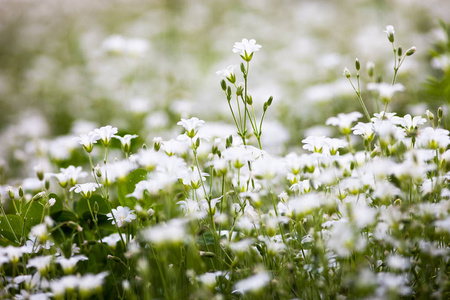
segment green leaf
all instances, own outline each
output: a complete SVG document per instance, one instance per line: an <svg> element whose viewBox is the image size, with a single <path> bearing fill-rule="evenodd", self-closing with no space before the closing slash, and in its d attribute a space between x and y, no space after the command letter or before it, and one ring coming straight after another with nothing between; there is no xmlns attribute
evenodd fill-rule
<svg viewBox="0 0 450 300"><path fill-rule="evenodd" d="M93 213L95 213L94 208L95 210L95 203L99 204L98 205L98 215L105 215L108 213L110 213L108 205L106 202L106 200L99 195L94 195L90 198L89 202ZM78 203L76 210L78 216L84 219L88 219L92 218L91 215L87 201L85 198L81 198Z"/></svg>
<svg viewBox="0 0 450 300"><path fill-rule="evenodd" d="M136 169L126 176L125 180L119 182L118 189L118 195L119 203L123 206L128 206L133 210L137 200L132 197L127 197L127 195L132 193L135 189L137 183L141 181L146 179L147 173L146 169Z"/></svg>
<svg viewBox="0 0 450 300"><path fill-rule="evenodd" d="M16 243L16 238L14 237L13 230L18 240L19 239L20 239L22 234L23 222L21 218L19 216L15 215L6 215L7 218L11 227L9 226L7 221L4 216L0 216L0 234L9 240L15 243ZM12 227L13 231L11 229Z"/></svg>
<svg viewBox="0 0 450 300"><path fill-rule="evenodd" d="M55 220L57 219L62 212L63 210L63 203L59 196L53 193L52 192L49 196L49 199L53 198L56 200L54 205L50 207L50 216Z"/></svg>
<svg viewBox="0 0 450 300"><path fill-rule="evenodd" d="M27 211L29 213L26 215L25 230L25 235L27 236L31 228L36 225L41 223L44 207L39 201L29 201L24 207L25 215Z"/></svg>
<svg viewBox="0 0 450 300"><path fill-rule="evenodd" d="M62 210L59 215L55 220L55 221L60 222L64 222L69 221L78 222L77 217L73 212L66 210Z"/></svg>

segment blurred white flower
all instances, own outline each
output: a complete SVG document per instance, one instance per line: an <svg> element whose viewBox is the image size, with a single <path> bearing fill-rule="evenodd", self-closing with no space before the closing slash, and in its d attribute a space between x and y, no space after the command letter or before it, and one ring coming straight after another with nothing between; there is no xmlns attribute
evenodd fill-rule
<svg viewBox="0 0 450 300"><path fill-rule="evenodd" d="M136 215L132 213L135 211L129 209L131 208L127 207L118 206L116 209L111 209L112 212L107 214L108 220L112 220L112 222L113 226L117 221L117 226L119 227L123 227L126 223L130 223L133 221L132 220L136 219Z"/></svg>
<svg viewBox="0 0 450 300"><path fill-rule="evenodd" d="M254 292L259 290L266 286L269 282L271 278L270 277L269 273L265 272L267 271L263 271L256 274L245 279L243 279L239 281L235 284L235 290L231 293L236 293L245 294L249 292Z"/></svg>
<svg viewBox="0 0 450 300"><path fill-rule="evenodd" d="M193 138L197 133L199 129L199 128L203 126L205 122L202 120L197 119L199 118L194 117L189 119L183 119L183 118L176 124L184 127L186 131L186 133L189 138Z"/></svg>
<svg viewBox="0 0 450 300"><path fill-rule="evenodd" d="M115 127L110 126L112 125L109 125L94 129L94 131L93 131L99 138L105 146L109 146L112 137L117 133L118 133L118 129Z"/></svg>

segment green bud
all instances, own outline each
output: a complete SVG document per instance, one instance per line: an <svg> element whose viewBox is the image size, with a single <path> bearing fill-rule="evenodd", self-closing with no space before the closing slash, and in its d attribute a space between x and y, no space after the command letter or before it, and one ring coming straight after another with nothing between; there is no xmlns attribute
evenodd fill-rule
<svg viewBox="0 0 450 300"><path fill-rule="evenodd" d="M231 98L232 93L231 88L232 87L228 86L226 91L227 97Z"/></svg>
<svg viewBox="0 0 450 300"><path fill-rule="evenodd" d="M268 104L269 107L271 105L273 100L273 96L270 96L267 102Z"/></svg>
<svg viewBox="0 0 450 300"><path fill-rule="evenodd" d="M199 252L200 256L205 257L212 258L216 257L216 254L212 252L200 251Z"/></svg>
<svg viewBox="0 0 450 300"><path fill-rule="evenodd" d="M401 57L402 55L402 48L400 45L397 50L398 56Z"/></svg>
<svg viewBox="0 0 450 300"><path fill-rule="evenodd" d="M98 214L99 209L99 205L97 201L95 201L93 210L95 214Z"/></svg>
<svg viewBox="0 0 450 300"><path fill-rule="evenodd" d="M343 74L346 78L350 78L351 76L351 74L349 70L347 69L349 68L344 68L343 73Z"/></svg>
<svg viewBox="0 0 450 300"><path fill-rule="evenodd" d="M14 200L15 199L15 195L14 190L12 186L8 186L6 189L8 192L8 194L11 200Z"/></svg>
<svg viewBox="0 0 450 300"><path fill-rule="evenodd" d="M20 185L19 188L19 196L21 199L24 195L24 192L22 187Z"/></svg>
<svg viewBox="0 0 450 300"><path fill-rule="evenodd" d="M107 255L107 259L112 260L119 263L122 263L122 261L119 257L111 255Z"/></svg>
<svg viewBox="0 0 450 300"><path fill-rule="evenodd" d="M434 116L434 115L431 111L427 110L426 109L426 114L428 118L431 122L433 122L435 117Z"/></svg>
<svg viewBox="0 0 450 300"><path fill-rule="evenodd" d="M441 119L443 118L443 111L442 107L439 107L438 110L438 118Z"/></svg>
<svg viewBox="0 0 450 300"><path fill-rule="evenodd" d="M233 141L233 138L231 134L226 140L226 148L228 148L232 145Z"/></svg>
<svg viewBox="0 0 450 300"><path fill-rule="evenodd" d="M196 147L197 149L200 145L200 138L197 138L196 143Z"/></svg>
<svg viewBox="0 0 450 300"><path fill-rule="evenodd" d="M355 67L358 72L360 69L360 63L357 57L355 60Z"/></svg>
<svg viewBox="0 0 450 300"><path fill-rule="evenodd" d="M49 190L50 186L50 181L49 180L45 180L45 184L43 185L45 185L45 189L48 190Z"/></svg>
<svg viewBox="0 0 450 300"><path fill-rule="evenodd" d="M144 143L142 146L143 149L146 150L147 150L147 145Z"/></svg>
<svg viewBox="0 0 450 300"><path fill-rule="evenodd" d="M268 108L269 104L268 106L268 102L265 102L263 106L263 111L265 112Z"/></svg>
<svg viewBox="0 0 450 300"><path fill-rule="evenodd" d="M100 178L102 177L102 173L99 165L98 165L94 168L95 174L98 178Z"/></svg>
<svg viewBox="0 0 450 300"><path fill-rule="evenodd" d="M241 63L240 65L240 69L243 74L246 74L245 66L244 63Z"/></svg>
<svg viewBox="0 0 450 300"><path fill-rule="evenodd" d="M253 101L251 95L247 95L246 100L247 104L252 105L253 103Z"/></svg>
<svg viewBox="0 0 450 300"><path fill-rule="evenodd" d="M375 66L373 62L369 61L370 62L367 62L366 66L369 77L371 77L372 78L374 74L374 68Z"/></svg>
<svg viewBox="0 0 450 300"><path fill-rule="evenodd" d="M412 46L414 47L409 48L406 53L406 56L410 56L414 54L416 51L417 50L416 47Z"/></svg>
<svg viewBox="0 0 450 300"><path fill-rule="evenodd" d="M46 194L44 191L42 192L40 192L35 195L32 199L32 201L37 201L43 198Z"/></svg>
<svg viewBox="0 0 450 300"><path fill-rule="evenodd" d="M227 87L225 80L221 80L221 82L220 82L222 90L224 91L228 88Z"/></svg>

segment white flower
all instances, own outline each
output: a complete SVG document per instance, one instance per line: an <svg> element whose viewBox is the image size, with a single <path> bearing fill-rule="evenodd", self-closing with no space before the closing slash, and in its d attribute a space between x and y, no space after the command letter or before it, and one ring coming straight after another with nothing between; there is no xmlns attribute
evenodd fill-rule
<svg viewBox="0 0 450 300"><path fill-rule="evenodd" d="M112 125L108 125L100 128L94 129L94 134L96 134L103 143L105 146L109 146L112 137L117 133L118 133L118 129L115 127L110 126Z"/></svg>
<svg viewBox="0 0 450 300"><path fill-rule="evenodd" d="M350 129L352 125L352 123L356 121L363 116L360 112L352 112L347 114L341 113L339 113L337 117L331 117L327 119L326 124L327 125L337 126L344 135L346 135L350 134L351 130Z"/></svg>
<svg viewBox="0 0 450 300"><path fill-rule="evenodd" d="M374 137L374 130L373 123L367 123L357 122L359 123L352 128L354 136L355 135L359 135L363 136L363 138L369 141L372 141Z"/></svg>
<svg viewBox="0 0 450 300"><path fill-rule="evenodd" d="M93 149L93 144L95 144L100 138L98 135L93 132L91 132L87 135L85 134L81 134L80 137L75 137L74 139L80 143L82 145L86 152L90 153Z"/></svg>
<svg viewBox="0 0 450 300"><path fill-rule="evenodd" d="M51 174L55 177L56 177L61 187L65 188L68 184L73 185L77 184L78 179L87 177L87 173L83 171L81 166L76 167L72 165L68 166L70 167L60 169L61 173L59 173Z"/></svg>
<svg viewBox="0 0 450 300"><path fill-rule="evenodd" d="M69 274L73 272L76 265L79 261L84 261L89 259L86 256L82 255L77 255L69 258L65 258L64 256L57 257L55 261L56 261L56 263L60 264L66 274Z"/></svg>
<svg viewBox="0 0 450 300"><path fill-rule="evenodd" d="M99 189L100 185L96 183L90 182L89 183L79 184L76 185L69 190L71 191L75 191L75 193L80 193L84 198L88 199L92 196L92 192L94 192L98 187Z"/></svg>
<svg viewBox="0 0 450 300"><path fill-rule="evenodd" d="M216 72L216 74L221 75L225 77L232 83L236 82L235 73L234 71L236 67L235 65L231 65L224 69L220 70Z"/></svg>
<svg viewBox="0 0 450 300"><path fill-rule="evenodd" d="M79 291L82 296L82 298L86 298L90 295L96 292L101 290L105 278L108 274L108 272L102 272L98 274L91 274L89 273L80 278L78 282Z"/></svg>
<svg viewBox="0 0 450 300"><path fill-rule="evenodd" d="M248 292L258 291L268 284L270 280L270 276L267 272L263 271L247 278L239 281L235 284L235 288L237 288L232 292L235 293L239 293L244 294Z"/></svg>
<svg viewBox="0 0 450 300"><path fill-rule="evenodd" d="M126 135L122 137L114 135L113 137L120 140L122 148L125 152L129 152L130 150L131 144L131 140L138 137L138 135L134 134L133 135L127 134Z"/></svg>
<svg viewBox="0 0 450 300"><path fill-rule="evenodd" d="M49 269L51 261L53 257L53 255L49 255L47 256L38 256L29 260L26 268L35 267L41 274L46 272Z"/></svg>
<svg viewBox="0 0 450 300"><path fill-rule="evenodd" d="M404 91L404 87L401 83L397 83L393 85L389 83L382 82L380 83L370 83L367 85L367 89L377 91L381 99L384 103L389 103L393 95L397 92L399 92Z"/></svg>
<svg viewBox="0 0 450 300"><path fill-rule="evenodd" d="M242 57L244 60L249 61L251 60L254 52L259 51L259 50L262 46L258 44L255 43L257 42L253 39L249 40L245 38L241 40L243 41L241 42L236 42L234 46L233 51L235 53L239 53Z"/></svg>
<svg viewBox="0 0 450 300"><path fill-rule="evenodd" d="M167 243L171 244L174 243L176 244L181 242L185 239L186 233L185 226L186 220L180 219L171 219L168 223L164 224L157 225L146 229L142 231L144 239L148 241L158 245Z"/></svg>
<svg viewBox="0 0 450 300"><path fill-rule="evenodd" d="M199 118L194 117L190 119L180 119L182 120L178 122L177 125L180 125L184 127L186 131L186 133L189 138L193 138L197 133L199 128L203 126L205 122L202 120L197 119Z"/></svg>
<svg viewBox="0 0 450 300"><path fill-rule="evenodd" d="M108 217L108 220L112 220L112 222L113 226L117 221L117 225L118 227L122 227L127 224L125 223L130 223L133 221L132 220L136 219L136 215L132 213L135 211L129 209L131 208L127 207L118 206L117 209L112 209L112 213L108 213L106 216Z"/></svg>

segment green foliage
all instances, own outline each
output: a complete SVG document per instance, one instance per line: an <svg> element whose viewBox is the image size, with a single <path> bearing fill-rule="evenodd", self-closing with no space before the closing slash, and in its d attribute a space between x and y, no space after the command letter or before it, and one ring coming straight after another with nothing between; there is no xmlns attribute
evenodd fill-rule
<svg viewBox="0 0 450 300"><path fill-rule="evenodd" d="M133 209L137 200L132 197L127 197L127 195L131 194L135 189L137 183L141 181L146 179L147 173L146 169L137 169L129 173L123 181L119 182L117 196L118 194L119 203L123 206L127 206Z"/></svg>

